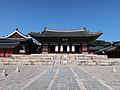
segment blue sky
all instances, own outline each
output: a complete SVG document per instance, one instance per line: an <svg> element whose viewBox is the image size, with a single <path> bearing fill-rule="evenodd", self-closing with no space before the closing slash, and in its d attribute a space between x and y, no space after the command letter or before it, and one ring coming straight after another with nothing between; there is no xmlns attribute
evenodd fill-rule
<svg viewBox="0 0 120 90"><path fill-rule="evenodd" d="M120 0L0 0L0 36L4 36L9 34L13 32L16 28L20 28L19 29L22 33L26 34L31 31L35 32L39 32L41 31L46 27L53 29L79 29L85 27L86 27L88 31L94 32L101 31L104 33L99 39L113 42L111 41L120 41Z"/></svg>

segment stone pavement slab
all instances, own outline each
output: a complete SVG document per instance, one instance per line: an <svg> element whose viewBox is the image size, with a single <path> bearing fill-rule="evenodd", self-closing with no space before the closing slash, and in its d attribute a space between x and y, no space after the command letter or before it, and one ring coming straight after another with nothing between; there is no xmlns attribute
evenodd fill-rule
<svg viewBox="0 0 120 90"><path fill-rule="evenodd" d="M111 84L117 83L112 80L116 80L115 79L111 79L111 81L113 83L107 82L108 83L101 81L100 75L104 75L100 73L99 72L102 67L97 68L98 72L97 73L95 69L89 67L89 66L84 67L82 66L61 65L57 66L53 66L35 65L22 65L18 68L20 68L20 72L15 72L16 67L15 65L11 66L7 65L8 66L0 66L0 71L1 73L3 68L7 70L8 76L2 77L4 76L0 76L0 89L2 90L117 90L119 87L116 89L116 87L111 87ZM108 69L104 68L106 70L102 73L108 72L107 73L105 73L109 75L108 71L109 71ZM118 75L114 73L113 76L113 77L111 75L111 78L116 77L114 76L118 76ZM96 78L97 74L99 77ZM120 84L120 82L117 82L118 83L116 84ZM92 71L93 69L93 73Z"/></svg>
<svg viewBox="0 0 120 90"><path fill-rule="evenodd" d="M113 88L106 87L105 85L104 85L99 81L95 78L81 69L79 68L74 68L75 71L79 77L80 81L81 79L84 85L87 90L109 90Z"/></svg>
<svg viewBox="0 0 120 90"><path fill-rule="evenodd" d="M24 65L20 66L20 70L22 71L18 72L15 72L16 66L16 65L11 66L13 65L5 65L1 67L7 70L6 71L8 74L8 76L4 76L6 77L0 75L0 86L2 90L21 90L19 89L25 85L25 84L29 82L34 78L38 76L40 74L45 70L47 69L47 67L41 66L32 66L26 65L28 66Z"/></svg>
<svg viewBox="0 0 120 90"><path fill-rule="evenodd" d="M64 66L62 66L61 68L60 66L59 73L56 78L54 82L52 88L51 86L51 90L55 88L57 89L55 90L70 90L71 89L76 90L80 90L79 86L74 75L71 70L70 67Z"/></svg>
<svg viewBox="0 0 120 90"><path fill-rule="evenodd" d="M88 67L80 67L90 73L91 75L95 76L95 77L100 79L101 80L106 84L110 86L116 90L120 90L120 66L93 66L95 67L91 66L86 66ZM115 68L117 72L112 72L112 71L114 67L115 67Z"/></svg>

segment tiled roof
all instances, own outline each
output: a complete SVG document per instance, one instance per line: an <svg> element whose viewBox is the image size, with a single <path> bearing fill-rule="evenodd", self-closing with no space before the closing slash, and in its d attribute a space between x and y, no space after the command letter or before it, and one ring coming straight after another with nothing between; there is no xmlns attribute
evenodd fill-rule
<svg viewBox="0 0 120 90"><path fill-rule="evenodd" d="M104 33L100 32L92 33L94 32L88 32L84 27L83 29L77 30L56 30L50 29L46 29L42 32L37 32L39 33L33 32L28 33L32 36L41 37L85 37L98 36Z"/></svg>
<svg viewBox="0 0 120 90"><path fill-rule="evenodd" d="M114 46L110 46L103 48L97 51L98 52L106 51L107 50L113 47Z"/></svg>
<svg viewBox="0 0 120 90"><path fill-rule="evenodd" d="M8 42L1 43L0 41L0 50L1 48L4 49L14 48L20 44L19 42L15 42L7 43Z"/></svg>
<svg viewBox="0 0 120 90"><path fill-rule="evenodd" d="M11 36L17 33L19 35L23 38L32 38L30 37L26 35L25 35L18 30L18 27L15 31L8 35L3 38L11 38Z"/></svg>
<svg viewBox="0 0 120 90"><path fill-rule="evenodd" d="M102 49L104 47L100 46L95 46L97 47L89 47L89 50L97 50L95 51Z"/></svg>
<svg viewBox="0 0 120 90"><path fill-rule="evenodd" d="M120 50L117 48L120 47L120 43L114 43L112 47L105 51L108 52Z"/></svg>
<svg viewBox="0 0 120 90"><path fill-rule="evenodd" d="M12 38L14 39L4 38L0 38L0 48L14 48L20 44L20 43L26 41L31 39L26 38L20 39Z"/></svg>
<svg viewBox="0 0 120 90"><path fill-rule="evenodd" d="M116 49L116 46L114 46L112 47L107 50L106 51L106 52L113 51Z"/></svg>
<svg viewBox="0 0 120 90"><path fill-rule="evenodd" d="M29 38L0 38L0 43L3 42L11 43L12 42L21 42L26 41L31 39Z"/></svg>

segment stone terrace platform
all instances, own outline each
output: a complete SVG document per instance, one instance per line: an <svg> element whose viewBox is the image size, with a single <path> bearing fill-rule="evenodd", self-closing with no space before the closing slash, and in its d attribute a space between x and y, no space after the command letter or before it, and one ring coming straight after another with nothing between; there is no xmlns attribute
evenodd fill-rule
<svg viewBox="0 0 120 90"><path fill-rule="evenodd" d="M5 76L0 76L0 90L120 90L120 66L114 66L116 68L116 72L112 72L113 68L113 66L83 66L67 65L46 66L47 65L19 65L20 72L15 72L15 70L18 65L0 65L0 73L2 73L2 70L5 69L7 74L9 75Z"/></svg>
<svg viewBox="0 0 120 90"><path fill-rule="evenodd" d="M69 65L67 64L72 65L91 65L89 66L96 65L107 66L116 65L120 65L120 59L111 59L109 58L108 60L107 56L103 55L99 55L85 54L33 54L31 55L13 55L13 57L11 58L0 58L0 63L4 65L19 65L17 64L22 65L51 65L49 66L56 65L65 64Z"/></svg>

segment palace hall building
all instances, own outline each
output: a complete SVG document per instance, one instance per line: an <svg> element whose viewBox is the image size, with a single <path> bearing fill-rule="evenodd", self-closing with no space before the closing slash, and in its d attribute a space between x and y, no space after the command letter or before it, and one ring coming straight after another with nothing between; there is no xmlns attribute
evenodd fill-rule
<svg viewBox="0 0 120 90"><path fill-rule="evenodd" d="M0 57L12 57L13 54L27 54L38 53L36 52L38 47L37 48L38 44L37 46L33 41L32 38L26 35L25 35L22 33L17 29L15 31L8 35L4 37L1 37L0 40Z"/></svg>
<svg viewBox="0 0 120 90"><path fill-rule="evenodd" d="M40 43L42 44L39 47L39 52L42 53L81 53L79 54L85 53L89 53L89 43L93 41L99 37L104 33L100 32L90 32L86 30L86 28L81 29L77 30L56 30L45 28L44 29L42 32L30 32L29 35Z"/></svg>

